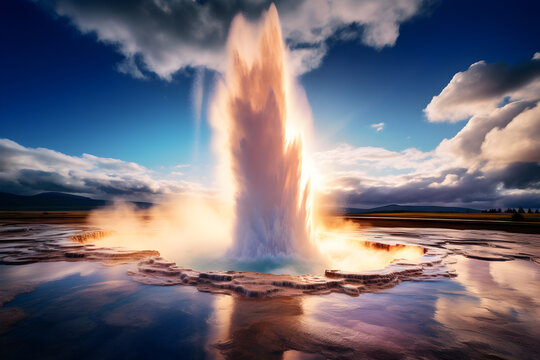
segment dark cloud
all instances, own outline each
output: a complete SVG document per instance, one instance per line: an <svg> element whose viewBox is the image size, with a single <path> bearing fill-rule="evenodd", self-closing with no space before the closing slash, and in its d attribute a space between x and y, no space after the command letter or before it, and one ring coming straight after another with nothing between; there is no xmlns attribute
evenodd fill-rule
<svg viewBox="0 0 540 360"><path fill-rule="evenodd" d="M495 175L494 178L503 183L506 188L525 189L540 189L540 164L533 162L517 162L510 164L502 170L498 171Z"/></svg>
<svg viewBox="0 0 540 360"><path fill-rule="evenodd" d="M483 202L492 202L499 198L496 189L496 180L483 177L478 174L466 174L462 176L457 175L456 184L440 185L451 172L446 172L440 176L422 178L396 186L371 186L360 189L344 194L346 199L349 204L360 205L384 205L393 203L406 204L446 204L459 205ZM464 172L463 168L456 172Z"/></svg>
<svg viewBox="0 0 540 360"><path fill-rule="evenodd" d="M27 190L24 192L30 192L40 189L40 191L53 191L73 193L78 193L87 192L88 188L86 188L80 184L80 180L71 176L63 176L56 172L27 169L22 169L14 173L16 174L12 180L18 184L21 188Z"/></svg>
<svg viewBox="0 0 540 360"><path fill-rule="evenodd" d="M334 179L334 190L332 194L333 200L351 207L372 207L391 204L406 204L454 206L461 206L481 208L526 206L535 208L540 207L540 175L540 166L536 163L514 163L499 170L471 172L464 168L456 168L443 171L439 176L403 176L401 184L386 184L382 182L373 186L374 180L369 178L355 177L346 177Z"/></svg>
<svg viewBox="0 0 540 360"><path fill-rule="evenodd" d="M109 158L101 158L86 154L79 157L67 155L47 149L39 148L35 149L27 148L7 139L0 139L0 187L2 191L20 194L32 194L48 191L64 192L108 199L114 197L121 197L132 200L150 200L162 194L185 192L193 190L196 186L184 181L173 181L156 178L154 173L137 164Z"/></svg>
<svg viewBox="0 0 540 360"><path fill-rule="evenodd" d="M525 209L531 208L534 209L540 209L540 194L534 193L536 194L526 193L517 194L509 195L505 196L504 201L500 202L497 207L504 208L502 209L511 208L517 208L522 207ZM491 208L491 205L487 205L482 208Z"/></svg>
<svg viewBox="0 0 540 360"><path fill-rule="evenodd" d="M105 194L115 196L127 196L125 195L134 196L140 195L144 196L151 195L158 195L163 191L158 189L153 189L146 184L135 181L114 180L102 181L91 179L84 179L83 181L86 186L95 189L95 191Z"/></svg>
<svg viewBox="0 0 540 360"><path fill-rule="evenodd" d="M258 18L273 2L268 0L220 0L204 1L182 0L92 0L42 0L41 4L51 8L59 15L68 17L83 33L96 33L100 41L116 45L126 60L117 68L136 77L143 77L144 71L154 72L164 79L169 79L173 73L183 68L205 66L219 71L223 65L223 52L230 24L236 14L241 13L249 19ZM276 0L276 4L281 18L284 36L293 50L294 64L297 71L303 72L319 65L326 51L325 40L339 30L351 24L356 25L348 33L348 39L360 37L365 44L378 48L394 45L399 33L399 25L414 15L420 10L421 0L388 0L384 2L373 0L341 0L338 7L332 0L310 0L284 1Z"/></svg>

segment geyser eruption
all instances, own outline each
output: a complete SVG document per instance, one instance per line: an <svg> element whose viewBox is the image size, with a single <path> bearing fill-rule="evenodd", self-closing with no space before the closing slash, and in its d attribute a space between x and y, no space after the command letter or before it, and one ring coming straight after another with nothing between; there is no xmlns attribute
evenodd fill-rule
<svg viewBox="0 0 540 360"><path fill-rule="evenodd" d="M234 243L229 253L232 257L245 259L282 256L307 257L312 251L311 199L310 178L306 170L301 134L293 132L294 123L290 116L290 103L293 80L287 69L285 48L282 38L279 19L275 6L271 5L258 24L251 24L239 14L232 23L228 41L229 64L224 79L218 82L212 112L212 121L221 138L217 148L228 165L232 181L235 209Z"/></svg>
<svg viewBox="0 0 540 360"><path fill-rule="evenodd" d="M305 151L306 141L305 133L310 130L311 114L305 95L289 73L287 66L287 52L283 42L276 8L273 4L258 23L250 23L239 14L232 23L227 44L228 53L226 71L218 76L210 109L210 118L214 131L214 146L219 158L219 181L224 187L214 194L188 193L165 197L161 203L142 213L120 203L113 207L93 212L89 222L100 229L111 231L111 235L100 241L110 246L125 246L131 249L156 249L165 258L186 266L208 270L246 270L305 273L322 262L312 241L312 211L311 176Z"/></svg>
<svg viewBox="0 0 540 360"><path fill-rule="evenodd" d="M285 296L339 292L357 296L362 292L394 285L399 281L423 276L423 263L430 269L427 276L444 273L440 258L432 255L433 263L426 259L424 248L399 245L372 244L367 241L358 242L357 227L341 219L330 221L318 219L316 243L313 238L311 178L305 150L311 115L305 95L287 70L287 52L282 39L276 7L271 6L258 23L253 24L238 15L232 23L228 41L228 65L223 77L216 83L215 95L210 110L210 118L215 131L215 144L226 181L231 186L215 194L186 193L168 197L149 210L138 211L126 204L117 204L110 208L94 211L88 221L104 233L97 231L98 236L80 236L73 240L95 238L104 247L100 250L93 247L72 249L64 246L49 249L58 257L74 259L153 256L144 259L128 272L136 280L147 284L170 285L180 284L197 286L198 290L252 297ZM383 269L381 273L362 273L357 271ZM24 250L21 261L28 261ZM130 251L115 248L119 246L127 247ZM245 275L244 271L258 272ZM403 262L412 257L410 264Z"/></svg>

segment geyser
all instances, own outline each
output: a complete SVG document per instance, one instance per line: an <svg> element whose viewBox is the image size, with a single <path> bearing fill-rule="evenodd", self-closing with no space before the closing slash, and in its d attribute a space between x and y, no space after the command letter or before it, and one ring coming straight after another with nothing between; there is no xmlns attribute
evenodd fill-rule
<svg viewBox="0 0 540 360"><path fill-rule="evenodd" d="M212 110L212 122L221 137L218 142L218 150L228 167L232 181L235 209L234 242L229 252L232 257L246 259L269 257L308 257L312 252L312 214L310 178L305 165L304 146L298 124L291 118L293 79L287 67L285 47L282 38L278 13L272 4L257 24L249 23L242 15L238 15L232 23L228 41L228 66L224 77L218 81Z"/></svg>
<svg viewBox="0 0 540 360"><path fill-rule="evenodd" d="M105 231L72 238L78 242L93 238L103 244L101 249L85 244L70 249L63 245L46 250L57 258L82 259L107 259L118 256L135 257L151 255L128 272L138 281L149 284L169 285L180 284L197 286L200 290L252 297L283 296L336 292L357 295L362 292L394 285L403 280L424 277L424 267L429 269L426 276L446 275L439 253L426 254L423 248L400 245L374 244L368 241L358 242L357 226L341 219L329 221L318 218L316 238L313 233L311 175L305 151L311 116L305 95L290 73L287 64L288 53L282 39L276 7L271 6L258 23L250 23L239 14L232 23L228 41L228 63L223 76L219 75L210 109L210 119L215 131L214 145L218 153L224 182L231 185L211 196L200 193L171 196L161 203L141 213L124 204L93 212L88 222ZM23 251L18 259L10 255L7 261L32 261L43 257ZM132 252L136 249L159 251L159 257L155 251ZM113 248L125 245L130 251Z"/></svg>

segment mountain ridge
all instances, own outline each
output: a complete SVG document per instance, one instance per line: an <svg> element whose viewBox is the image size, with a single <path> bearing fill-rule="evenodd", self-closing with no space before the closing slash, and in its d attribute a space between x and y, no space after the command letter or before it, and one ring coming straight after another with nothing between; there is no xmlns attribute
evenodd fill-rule
<svg viewBox="0 0 540 360"><path fill-rule="evenodd" d="M74 211L78 210L81 211L92 210L110 205L114 202L107 200L98 200L87 197L65 193L57 192L46 192L33 195L18 195L4 192L0 192L0 211ZM139 208L149 208L154 204L147 202L130 202Z"/></svg>
<svg viewBox="0 0 540 360"><path fill-rule="evenodd" d="M460 213L480 213L481 210L469 208L461 207L432 206L430 205L404 205L393 204L371 208L345 208L344 211L345 214L356 214L379 213L407 212L437 212Z"/></svg>

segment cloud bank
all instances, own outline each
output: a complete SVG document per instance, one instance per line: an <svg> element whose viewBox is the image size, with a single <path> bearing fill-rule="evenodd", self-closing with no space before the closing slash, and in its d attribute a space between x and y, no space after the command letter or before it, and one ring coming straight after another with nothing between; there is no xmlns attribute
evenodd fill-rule
<svg viewBox="0 0 540 360"><path fill-rule="evenodd" d="M8 192L28 195L46 191L54 191L85 195L97 198L106 199L117 197L132 200L154 200L162 195L204 190L199 185L183 181L164 179L157 173L137 164L115 159L98 157L87 154L80 156L71 156L45 148L29 148L7 139L0 139L0 190Z"/></svg>
<svg viewBox="0 0 540 360"><path fill-rule="evenodd" d="M319 167L325 169L324 192L340 203L362 206L384 205L390 203L410 204L414 203L470 206L479 208L513 206L540 207L540 58L537 52L531 60L514 66L500 63L487 64L483 61L472 64L468 70L456 74L438 96L434 97L424 110L428 120L433 122L448 121L452 122L470 118L462 129L452 138L443 140L433 151L425 152L412 148L397 152L375 147L355 147L343 144L334 149L316 154L316 160Z"/></svg>
<svg viewBox="0 0 540 360"><path fill-rule="evenodd" d="M44 4L53 9L56 14L67 17L82 33L94 33L101 42L114 45L125 58L118 66L118 70L138 78L144 78L146 72L156 73L161 79L170 80L175 72L185 68L202 66L221 71L226 39L230 24L235 15L240 12L250 19L256 19L273 2L265 0L226 0L204 1L182 0L143 0L121 1L96 0L92 1L76 0L44 0ZM420 11L423 0L342 0L338 2L330 0L301 0L297 1L275 1L281 20L284 36L289 46L292 63L296 73L300 74L319 66L327 50L327 39L334 38L345 40L359 39L364 44L378 49L394 45L399 35L399 26Z"/></svg>

